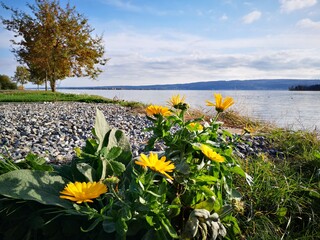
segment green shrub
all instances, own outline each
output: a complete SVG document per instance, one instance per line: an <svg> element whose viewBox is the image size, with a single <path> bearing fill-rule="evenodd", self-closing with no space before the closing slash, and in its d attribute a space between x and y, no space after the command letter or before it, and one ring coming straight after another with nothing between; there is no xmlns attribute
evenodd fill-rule
<svg viewBox="0 0 320 240"><path fill-rule="evenodd" d="M16 83L12 82L8 76L4 75L0 75L0 90L10 90L17 89L17 87Z"/></svg>

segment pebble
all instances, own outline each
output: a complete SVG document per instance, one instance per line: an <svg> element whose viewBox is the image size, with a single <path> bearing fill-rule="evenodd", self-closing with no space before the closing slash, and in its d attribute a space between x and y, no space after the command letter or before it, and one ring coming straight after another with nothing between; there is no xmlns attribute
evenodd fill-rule
<svg viewBox="0 0 320 240"><path fill-rule="evenodd" d="M35 153L43 157L53 163L58 163L71 160L75 156L74 147L84 147L87 138L94 138L91 131L94 125L96 110L97 107L104 115L110 127L119 129L123 131L129 139L134 157L138 156L143 150L152 133L144 131L144 129L153 125L143 114L133 112L130 107L125 107L113 104L97 103L61 102L45 102L43 103L0 103L0 155L6 156L10 153L9 157L15 160L23 159L30 152ZM262 152L266 152L275 156L279 153L270 147L265 138L260 136L254 137L249 136L243 141L236 144L236 154L244 158ZM157 143L155 151L163 150L165 147Z"/></svg>

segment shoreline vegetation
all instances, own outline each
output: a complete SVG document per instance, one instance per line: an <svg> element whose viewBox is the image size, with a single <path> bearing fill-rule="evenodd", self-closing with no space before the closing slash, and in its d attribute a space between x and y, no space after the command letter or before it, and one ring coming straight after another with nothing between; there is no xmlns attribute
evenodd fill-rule
<svg viewBox="0 0 320 240"><path fill-rule="evenodd" d="M288 89L291 91L320 91L320 84L315 84L317 85L309 85L311 86L305 85L301 85L293 86Z"/></svg>
<svg viewBox="0 0 320 240"><path fill-rule="evenodd" d="M229 217L230 226L226 225L228 231L233 228L233 236L227 235L225 239L317 239L320 235L320 204L320 140L318 132L294 131L277 127L267 123L256 121L232 111L226 111L219 115L219 121L224 122L224 126L238 130L235 135L238 141L243 141L240 136L264 136L274 149L278 149L281 155L271 156L265 153L257 153L244 159L238 159L242 168L254 179L251 185L246 184L246 180L237 175L232 181L233 188L243 196L235 199L232 206L237 211ZM38 91L0 91L0 104L19 102L47 102L70 101L92 103L112 103L131 108L134 113L145 113L146 105L141 103L118 100L83 94L69 94ZM16 166L5 156L0 156L0 169L10 166ZM196 109L191 111L186 115L186 119L200 118L204 113ZM0 225L0 238L7 234L8 225ZM0 220L6 219L5 211L0 211ZM38 160L34 158L27 162L34 164L39 164ZM204 120L209 120L214 116L209 114L204 116ZM10 225L12 232L19 230ZM220 219L224 225L226 220ZM11 218L17 221L12 214ZM152 221L151 217L148 221Z"/></svg>

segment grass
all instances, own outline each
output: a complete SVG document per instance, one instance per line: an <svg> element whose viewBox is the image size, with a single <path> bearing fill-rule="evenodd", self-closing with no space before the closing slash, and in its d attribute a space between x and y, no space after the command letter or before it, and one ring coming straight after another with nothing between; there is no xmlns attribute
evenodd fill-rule
<svg viewBox="0 0 320 240"><path fill-rule="evenodd" d="M127 101L110 99L99 96L83 94L72 94L55 92L43 91L28 90L22 91L13 91L5 90L7 91L2 90L0 93L0 102L46 102L69 101L77 102L96 103L111 103L118 104L122 106L133 107L139 108L144 104L137 102L129 102Z"/></svg>
<svg viewBox="0 0 320 240"><path fill-rule="evenodd" d="M295 131L277 128L268 124L244 117L235 112L230 111L221 115L221 119L228 127L248 128L265 136L267 141L271 142L273 148L277 149L283 153L281 158L273 157L263 154L259 154L250 158L239 160L248 174L252 176L255 182L250 186L242 179L237 179L234 184L243 195L241 200L244 205L244 211L240 211L236 216L243 235L238 239L277 239L281 240L302 239L319 239L320 233L320 140L318 132ZM137 112L142 112L145 106L140 103L120 101L108 99L97 96L56 93L37 91L1 91L0 96L0 102L31 102L72 101L100 103L114 103L135 108ZM192 110L188 116L194 118L207 114L200 110Z"/></svg>
<svg viewBox="0 0 320 240"><path fill-rule="evenodd" d="M254 180L254 184L250 187L240 180L236 184L244 196L243 200L245 204L245 213L237 216L244 235L246 239L320 239L320 203L320 146L319 133L314 132L294 131L275 128L264 134L272 144L273 147L284 153L281 158L270 157L266 155L262 155L241 161L244 167Z"/></svg>
<svg viewBox="0 0 320 240"><path fill-rule="evenodd" d="M318 202L320 197L315 195L319 193L319 187L318 183L319 179L315 174L306 174L303 172L298 172L290 166L290 162L284 161L281 163L276 163L261 155L260 158L252 159L247 166L248 173L254 178L254 182L251 187L242 189L246 210L245 214L238 216L243 232L247 239L315 239L314 237L319 235L320 229L318 224L320 220L320 210Z"/></svg>

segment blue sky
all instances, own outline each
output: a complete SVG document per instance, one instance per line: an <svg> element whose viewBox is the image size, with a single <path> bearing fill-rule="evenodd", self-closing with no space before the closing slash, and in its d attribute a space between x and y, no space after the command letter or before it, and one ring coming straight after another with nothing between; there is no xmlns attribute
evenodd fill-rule
<svg viewBox="0 0 320 240"><path fill-rule="evenodd" d="M70 5L75 5L78 12L84 14L89 20L89 24L96 29L96 34L103 34L106 55L110 60L96 82L85 78L75 79L68 79L58 82L59 86L88 86L137 85L183 83L202 81L288 78L315 79L320 79L320 0L257 0L253 1L229 0L96 0L70 0ZM17 64L13 55L10 51L10 41L12 34L0 25L0 74L13 76ZM27 10L26 1L22 0L2 0L5 4L21 9ZM8 16L8 13L1 8L0 15ZM65 6L67 1L60 0L61 5Z"/></svg>

